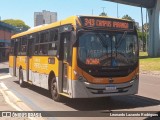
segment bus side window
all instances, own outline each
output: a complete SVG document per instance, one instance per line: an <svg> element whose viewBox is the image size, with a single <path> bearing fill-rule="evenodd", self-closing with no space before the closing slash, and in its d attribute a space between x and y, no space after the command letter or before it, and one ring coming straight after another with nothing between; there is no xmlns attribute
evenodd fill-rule
<svg viewBox="0 0 160 120"><path fill-rule="evenodd" d="M21 55L21 43L22 39L21 41L22 38L17 38L19 39L16 39L18 49L15 51L16 54Z"/></svg>
<svg viewBox="0 0 160 120"><path fill-rule="evenodd" d="M21 55L26 55L27 47L27 37L23 37L21 40Z"/></svg>
<svg viewBox="0 0 160 120"><path fill-rule="evenodd" d="M46 32L42 32L40 35L40 43L48 42L49 40L49 32L48 31Z"/></svg>
<svg viewBox="0 0 160 120"><path fill-rule="evenodd" d="M39 35L40 37L39 33L36 34L36 38L35 42L36 44L40 42L39 39L40 41Z"/></svg>
<svg viewBox="0 0 160 120"><path fill-rule="evenodd" d="M39 54L42 55L47 55L48 53L47 54L48 48L48 44L41 44L39 50Z"/></svg>
<svg viewBox="0 0 160 120"><path fill-rule="evenodd" d="M39 47L39 45L35 45L34 48L35 48L34 53L34 55L38 55Z"/></svg>
<svg viewBox="0 0 160 120"><path fill-rule="evenodd" d="M10 54L10 55L14 55L14 41L16 40L12 39L11 41Z"/></svg>
<svg viewBox="0 0 160 120"><path fill-rule="evenodd" d="M40 43L43 43L45 41L45 37L44 33L41 33L40 36Z"/></svg>
<svg viewBox="0 0 160 120"><path fill-rule="evenodd" d="M58 39L58 30L56 29L52 29L54 30L50 30L50 35L49 39L50 37L49 42L48 51L48 55L51 55L56 56L57 55L57 51Z"/></svg>
<svg viewBox="0 0 160 120"><path fill-rule="evenodd" d="M62 36L64 47L62 53L63 51L63 60L66 61L71 61L69 60L71 55L69 54L71 54L70 51L71 51L70 48L70 39L71 35L70 32L66 32L68 33L64 33Z"/></svg>
<svg viewBox="0 0 160 120"><path fill-rule="evenodd" d="M50 33L50 38L49 42L56 41L58 40L58 30L56 28L55 30L51 30Z"/></svg>
<svg viewBox="0 0 160 120"><path fill-rule="evenodd" d="M34 55L38 55L39 47L40 38L40 34L38 33L36 33L35 37L34 50Z"/></svg>
<svg viewBox="0 0 160 120"><path fill-rule="evenodd" d="M53 56L57 55L57 44L55 43L49 43L48 54L49 55L53 55Z"/></svg>

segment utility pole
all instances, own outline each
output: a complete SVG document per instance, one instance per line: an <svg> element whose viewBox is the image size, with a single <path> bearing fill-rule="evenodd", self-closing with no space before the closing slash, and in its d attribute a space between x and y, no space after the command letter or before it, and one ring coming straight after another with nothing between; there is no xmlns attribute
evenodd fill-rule
<svg viewBox="0 0 160 120"><path fill-rule="evenodd" d="M93 8L92 10L92 17L93 15Z"/></svg>
<svg viewBox="0 0 160 120"><path fill-rule="evenodd" d="M119 18L118 12L119 12L118 6L118 2L117 5L117 18Z"/></svg>
<svg viewBox="0 0 160 120"><path fill-rule="evenodd" d="M143 21L143 8L141 6L141 14L142 26L142 35L143 47L143 52L147 51L145 49L146 46L145 46L144 33L144 28L143 24L144 26Z"/></svg>
<svg viewBox="0 0 160 120"><path fill-rule="evenodd" d="M146 8L146 10L146 27L147 25L146 34L146 50L148 53L148 28L149 30L148 25L147 15L148 13Z"/></svg>
<svg viewBox="0 0 160 120"><path fill-rule="evenodd" d="M102 7L103 11L104 14L104 9L107 7Z"/></svg>

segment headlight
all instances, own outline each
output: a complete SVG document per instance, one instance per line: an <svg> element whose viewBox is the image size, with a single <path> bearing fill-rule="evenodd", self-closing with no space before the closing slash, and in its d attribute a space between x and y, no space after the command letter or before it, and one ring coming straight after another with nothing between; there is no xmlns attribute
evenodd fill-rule
<svg viewBox="0 0 160 120"><path fill-rule="evenodd" d="M87 80L82 76L84 75L80 75L77 71L74 70L74 73L78 80L82 82L86 82Z"/></svg>
<svg viewBox="0 0 160 120"><path fill-rule="evenodd" d="M138 80L139 76L138 72L132 79L130 82L131 83L132 83L136 80Z"/></svg>
<svg viewBox="0 0 160 120"><path fill-rule="evenodd" d="M139 74L137 74L131 79L133 80L137 80L139 78Z"/></svg>

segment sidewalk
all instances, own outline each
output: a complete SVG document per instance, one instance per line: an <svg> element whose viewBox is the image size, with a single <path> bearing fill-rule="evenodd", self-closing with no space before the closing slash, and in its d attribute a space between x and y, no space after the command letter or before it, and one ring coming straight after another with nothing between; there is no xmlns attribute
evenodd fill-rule
<svg viewBox="0 0 160 120"><path fill-rule="evenodd" d="M0 77L9 73L9 63L7 62L0 62Z"/></svg>

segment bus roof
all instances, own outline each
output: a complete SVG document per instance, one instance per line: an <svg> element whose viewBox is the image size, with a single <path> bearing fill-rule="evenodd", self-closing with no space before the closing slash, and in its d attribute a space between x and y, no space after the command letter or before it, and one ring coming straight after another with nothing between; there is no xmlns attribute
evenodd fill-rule
<svg viewBox="0 0 160 120"><path fill-rule="evenodd" d="M67 19L55 22L50 24L46 24L38 26L35 27L28 30L24 32L19 33L12 36L12 39L20 37L26 35L33 33L34 33L45 30L60 26L61 25L70 24L75 25L75 21L76 23L75 19L78 17L76 16L72 16L68 18Z"/></svg>
<svg viewBox="0 0 160 120"><path fill-rule="evenodd" d="M60 25L73 24L71 25L76 26L76 20L81 24L78 19L78 17L86 17L101 18L109 18L111 19L125 21L132 22L132 21L124 19L115 18L106 16L89 16L82 15L78 16L72 16L66 19L49 24L46 24L38 26L31 28L28 30L24 32L19 33L12 36L11 39L12 39L24 36L30 34L38 32L49 29L60 26Z"/></svg>

